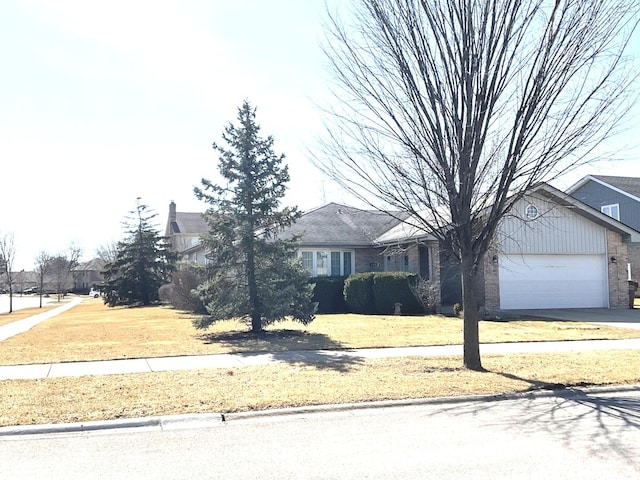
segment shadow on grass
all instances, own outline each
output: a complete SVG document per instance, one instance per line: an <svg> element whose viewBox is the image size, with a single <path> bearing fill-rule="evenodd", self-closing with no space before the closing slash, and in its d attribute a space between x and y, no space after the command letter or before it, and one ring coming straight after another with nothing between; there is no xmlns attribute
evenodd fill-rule
<svg viewBox="0 0 640 480"><path fill-rule="evenodd" d="M364 359L350 350L345 349L342 344L323 334L288 329L267 330L257 334L248 331L211 333L201 335L197 337L206 344L217 344L228 348L232 353L244 357L256 357L268 354L272 360L295 365L311 366L320 369L327 369L342 372L347 372L355 365L363 364Z"/></svg>
<svg viewBox="0 0 640 480"><path fill-rule="evenodd" d="M525 378L520 376L501 371L496 371L482 370L488 373L493 373L504 377L511 380L520 381L529 384L529 387L524 391L527 392L545 390L559 390L566 389L567 385L559 383L549 382ZM572 385L576 387L581 386L586 386L586 384L579 383Z"/></svg>

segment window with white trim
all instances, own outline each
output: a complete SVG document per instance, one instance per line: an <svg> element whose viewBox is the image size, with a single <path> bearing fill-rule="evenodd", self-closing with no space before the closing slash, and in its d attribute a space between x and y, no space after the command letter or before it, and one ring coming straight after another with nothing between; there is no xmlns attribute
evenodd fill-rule
<svg viewBox="0 0 640 480"><path fill-rule="evenodd" d="M603 205L601 208L601 212L619 221L620 220L619 211L619 204L612 204L608 205Z"/></svg>
<svg viewBox="0 0 640 480"><path fill-rule="evenodd" d="M349 276L353 271L353 256L352 251L313 250L300 250L299 257L302 267L308 271L312 277L327 276Z"/></svg>
<svg viewBox="0 0 640 480"><path fill-rule="evenodd" d="M330 271L328 259L328 251L316 251L315 276L330 276Z"/></svg>
<svg viewBox="0 0 640 480"><path fill-rule="evenodd" d="M303 251L300 256L301 260L301 264L303 268L307 270L311 276L313 276L314 266L313 257L314 259L314 253L310 251Z"/></svg>

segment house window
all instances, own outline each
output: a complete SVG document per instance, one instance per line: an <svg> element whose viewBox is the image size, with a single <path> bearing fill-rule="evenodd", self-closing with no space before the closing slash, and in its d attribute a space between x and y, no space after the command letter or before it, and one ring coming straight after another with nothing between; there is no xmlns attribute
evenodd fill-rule
<svg viewBox="0 0 640 480"><path fill-rule="evenodd" d="M539 213L537 207L534 205L528 205L525 210L525 214L527 218L532 220L538 217Z"/></svg>
<svg viewBox="0 0 640 480"><path fill-rule="evenodd" d="M337 276L341 270L341 252L331 252L331 270L332 276Z"/></svg>
<svg viewBox="0 0 640 480"><path fill-rule="evenodd" d="M305 251L301 252L301 261L302 267L308 271L313 277L313 271L314 273L313 266L313 256L314 258L313 252L308 251Z"/></svg>
<svg viewBox="0 0 640 480"><path fill-rule="evenodd" d="M316 268L315 270L316 276L328 276L329 272L328 255L326 251L316 251Z"/></svg>
<svg viewBox="0 0 640 480"><path fill-rule="evenodd" d="M608 205L603 205L601 208L601 212L619 221L620 220L619 211L619 204L612 204Z"/></svg>
<svg viewBox="0 0 640 480"><path fill-rule="evenodd" d="M342 274L343 276L347 276L351 275L352 271L352 257L351 252L343 252L343 267Z"/></svg>
<svg viewBox="0 0 640 480"><path fill-rule="evenodd" d="M347 276L351 274L353 270L352 261L352 252L320 250L310 251L312 250L304 250L299 253L299 257L301 262L302 267L309 271L312 277L323 276Z"/></svg>

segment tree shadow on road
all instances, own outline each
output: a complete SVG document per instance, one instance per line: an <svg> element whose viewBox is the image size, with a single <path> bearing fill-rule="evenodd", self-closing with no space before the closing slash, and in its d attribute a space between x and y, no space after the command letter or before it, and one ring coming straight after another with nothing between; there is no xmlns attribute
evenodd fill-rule
<svg viewBox="0 0 640 480"><path fill-rule="evenodd" d="M362 364L365 360L351 350L347 349L339 342L332 339L327 335L298 330L286 329L264 331L258 334L246 331L211 333L203 334L198 338L206 344L216 344L226 347L231 352L247 358L269 355L272 360L295 365L311 366L320 369L326 369L347 372L355 365Z"/></svg>
<svg viewBox="0 0 640 480"><path fill-rule="evenodd" d="M588 390L588 384L567 385L534 380L503 372L492 372L513 380L523 381L530 385L528 389L516 394L495 395L493 401L473 402L448 406L439 411L464 415L481 416L483 412L500 409L505 401L519 402L517 410L503 409L510 414L491 415L492 425L503 427L517 425L520 434L534 434L541 431L546 432L565 445L574 448L578 447L589 454L604 459L611 456L616 456L635 466L640 456L640 442L623 441L631 436L637 440L640 436L640 397L622 389L614 387Z"/></svg>

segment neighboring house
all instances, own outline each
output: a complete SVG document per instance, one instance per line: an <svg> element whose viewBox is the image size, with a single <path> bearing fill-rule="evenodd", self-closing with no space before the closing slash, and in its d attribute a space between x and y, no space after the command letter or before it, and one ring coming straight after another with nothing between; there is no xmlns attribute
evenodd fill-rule
<svg viewBox="0 0 640 480"><path fill-rule="evenodd" d="M480 303L486 312L510 309L574 308L602 307L619 308L628 307L628 286L627 279L628 245L640 241L640 233L547 184L539 184L514 206L513 210L500 224L494 244L480 269L483 287ZM415 273L432 282L440 289L441 305L449 305L461 301L460 279L456 264L450 260L435 238L408 224L407 217L331 203L303 214L297 222L283 232L282 236L300 235L299 259L312 276L344 276L354 273L373 271L405 271Z"/></svg>
<svg viewBox="0 0 640 480"><path fill-rule="evenodd" d="M33 271L28 271L23 270L12 272L13 294L20 294L31 289L36 289L39 284L37 273ZM6 276L2 275L0 282L0 290L8 292L9 286L6 281Z"/></svg>
<svg viewBox="0 0 640 480"><path fill-rule="evenodd" d="M583 178L567 190L567 193L590 206L636 230L640 230L640 178L615 176L591 175ZM631 267L629 278L638 281L640 277L640 242L629 243L629 260Z"/></svg>
<svg viewBox="0 0 640 480"><path fill-rule="evenodd" d="M178 253L178 262L188 263L189 262L201 264L206 263L205 251L200 239L201 235L208 232L208 226L205 221L202 213L192 212L176 212L176 203L172 201L169 205L169 215L164 235L168 238L171 248Z"/></svg>
<svg viewBox="0 0 640 480"><path fill-rule="evenodd" d="M73 280L73 292L86 292L102 283L104 280L103 273L105 262L98 257L87 262L80 263L72 270Z"/></svg>

